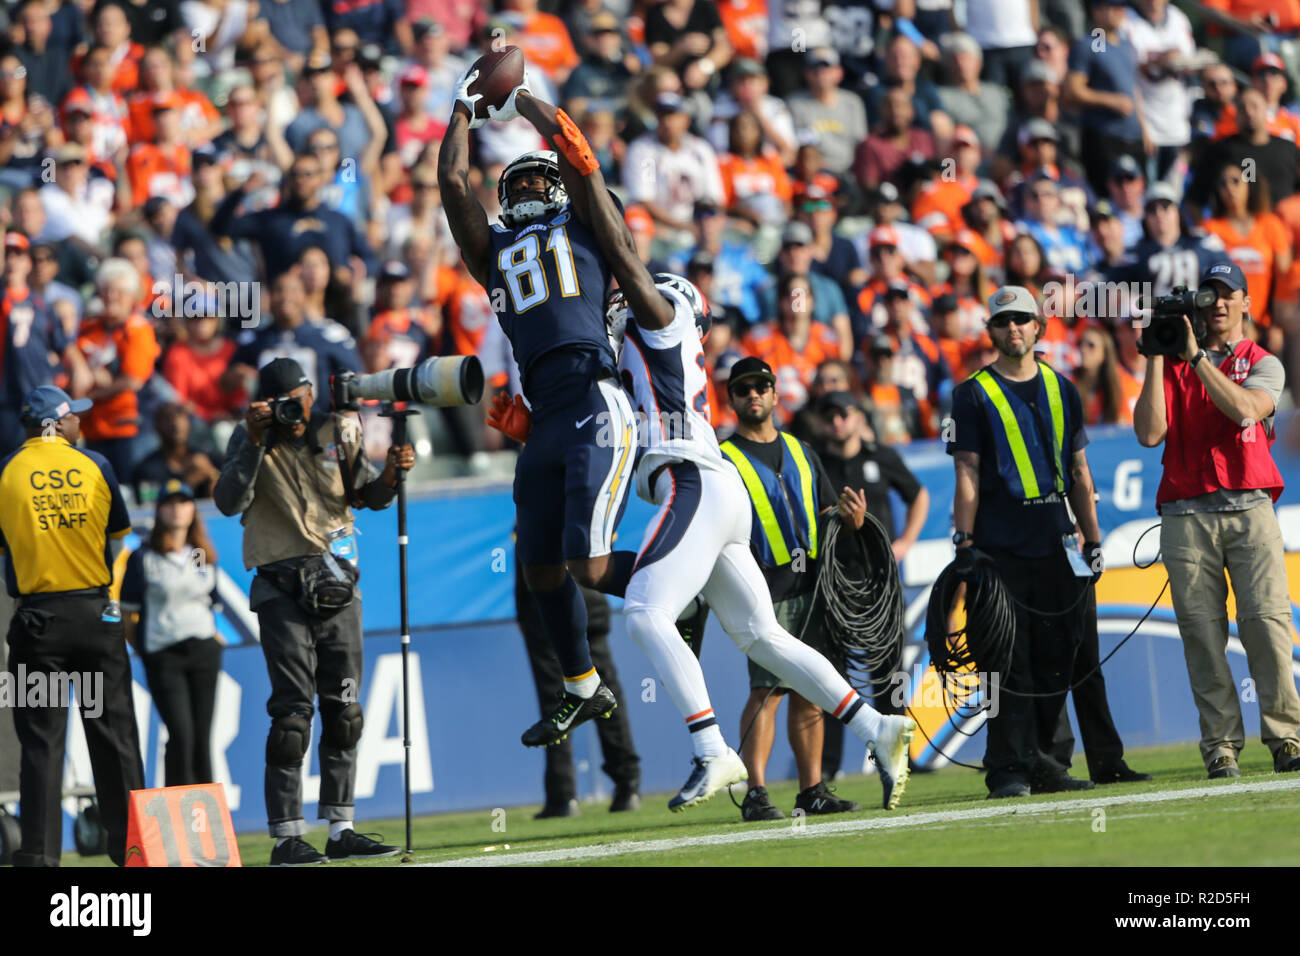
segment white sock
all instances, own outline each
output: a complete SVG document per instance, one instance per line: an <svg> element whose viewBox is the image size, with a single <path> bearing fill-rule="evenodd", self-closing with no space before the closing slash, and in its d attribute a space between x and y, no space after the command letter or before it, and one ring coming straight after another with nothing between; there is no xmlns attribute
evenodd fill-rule
<svg viewBox="0 0 1300 956"><path fill-rule="evenodd" d="M353 821L332 821L329 826L329 839L334 840L339 839L343 832L353 829Z"/></svg>
<svg viewBox="0 0 1300 956"><path fill-rule="evenodd" d="M717 725L700 664L679 634L667 614L658 608L638 607L626 613L625 619L629 634L647 656L663 684L691 731L692 747L696 756L720 756L726 752L726 744Z"/></svg>
<svg viewBox="0 0 1300 956"><path fill-rule="evenodd" d="M751 659L780 678L797 693L842 721L864 742L873 742L880 730L881 715L865 702L823 655L791 636L782 629L753 643L747 653Z"/></svg>
<svg viewBox="0 0 1300 956"><path fill-rule="evenodd" d="M576 678L565 678L564 682L566 691L584 699L592 698L601 684L601 679L593 666L587 673Z"/></svg>

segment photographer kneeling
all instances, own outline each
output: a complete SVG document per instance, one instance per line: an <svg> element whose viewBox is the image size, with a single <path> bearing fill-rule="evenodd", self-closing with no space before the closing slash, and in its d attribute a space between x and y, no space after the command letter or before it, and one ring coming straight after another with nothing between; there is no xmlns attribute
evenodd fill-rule
<svg viewBox="0 0 1300 956"><path fill-rule="evenodd" d="M1219 262L1205 271L1196 298L1211 290L1214 302L1201 304L1188 294L1182 317L1160 307L1143 337L1149 364L1135 412L1135 432L1141 444L1150 448L1166 441L1163 475L1155 503L1162 518L1160 541L1201 728L1201 752L1210 778L1240 776L1236 758L1246 742L1238 693L1225 655L1228 636L1226 566L1236 598L1238 632L1259 697L1262 742L1271 750L1277 772L1300 771L1300 699L1292 674L1291 614L1281 533L1273 506L1285 484L1269 451L1274 439L1273 416L1286 379L1279 359L1243 336L1243 320L1251 305L1245 276L1237 265ZM1201 329L1200 343L1189 312Z"/></svg>
<svg viewBox="0 0 1300 956"><path fill-rule="evenodd" d="M307 865L331 859L391 856L400 851L352 831L356 747L361 736L362 617L351 506L385 509L396 496L398 469L409 470L415 462L411 445L390 448L382 475L367 460L356 423L336 414L312 414L313 386L297 362L281 357L259 371L260 396L231 437L222 473L214 488L214 501L224 515L240 514L244 526L243 557L246 568L258 570L250 591L250 608L257 613L272 690L267 707L272 723L267 745L266 800L271 836L277 838L270 865ZM310 744L314 699L319 696L322 724L320 751L321 783L318 817L331 822L325 856L301 839L307 828L302 813L301 766Z"/></svg>

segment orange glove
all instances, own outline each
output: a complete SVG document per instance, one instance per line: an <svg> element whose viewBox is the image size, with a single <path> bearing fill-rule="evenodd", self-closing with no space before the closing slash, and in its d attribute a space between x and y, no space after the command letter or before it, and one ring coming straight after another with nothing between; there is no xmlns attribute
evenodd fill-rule
<svg viewBox="0 0 1300 956"><path fill-rule="evenodd" d="M521 444L525 443L531 430L531 414L520 395L514 395L513 404L504 391L497 394L486 418L486 423Z"/></svg>
<svg viewBox="0 0 1300 956"><path fill-rule="evenodd" d="M562 131L554 137L554 147L561 152L581 175L587 176L599 169L599 164L585 136L574 122L563 109L557 109L557 119Z"/></svg>

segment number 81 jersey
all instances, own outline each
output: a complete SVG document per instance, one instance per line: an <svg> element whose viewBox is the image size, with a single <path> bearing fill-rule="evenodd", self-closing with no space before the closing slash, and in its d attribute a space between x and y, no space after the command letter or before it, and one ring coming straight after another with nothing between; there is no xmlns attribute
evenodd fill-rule
<svg viewBox="0 0 1300 956"><path fill-rule="evenodd" d="M683 294L661 283L655 287L674 305L674 319L663 329L647 329L638 325L632 315L627 318L619 365L621 382L631 398L637 420L638 438L641 453L636 466L636 488L640 497L657 505L648 478L661 465L675 461L689 461L706 468L725 470L731 466L724 460L711 425L707 393L708 380L702 342L693 307Z"/></svg>
<svg viewBox="0 0 1300 956"><path fill-rule="evenodd" d="M603 306L611 275L594 236L572 213L571 205L554 215L512 228L494 222L492 227L488 290L494 311L508 339L525 383L532 364L542 355L561 346L581 346L598 352L612 370L617 364L607 335Z"/></svg>

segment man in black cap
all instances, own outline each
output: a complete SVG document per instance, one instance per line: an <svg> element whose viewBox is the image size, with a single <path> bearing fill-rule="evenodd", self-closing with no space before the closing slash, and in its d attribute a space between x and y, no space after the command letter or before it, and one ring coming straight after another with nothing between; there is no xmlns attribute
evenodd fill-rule
<svg viewBox="0 0 1300 956"><path fill-rule="evenodd" d="M273 721L267 743L266 799L271 836L277 840L271 855L271 866L307 865L333 859L394 855L398 852L352 830L356 748L361 736L362 622L352 508L386 509L395 496L399 469L409 470L415 462L411 445L390 447L382 474L367 459L356 418L311 412L314 386L295 360L279 357L259 371L260 399L251 403L244 422L235 428L213 496L223 515L242 515L244 567L258 570L250 591L250 608L257 613L272 689L267 709ZM319 817L331 823L325 856L301 839L307 828L302 814L301 765L310 744L314 700L319 696L322 725Z"/></svg>
<svg viewBox="0 0 1300 956"><path fill-rule="evenodd" d="M131 681L120 609L110 598L112 564L132 529L113 469L103 455L73 447L80 436L80 415L92 407L89 399L74 400L54 385L41 385L24 395L21 413L26 441L0 463L0 549L7 553L6 587L18 603L8 631L10 685L26 691L39 676L50 689L73 686L80 710L110 859L119 866L125 863L128 793L145 785L131 694ZM59 866L64 823L61 796L69 699L63 693L38 703L23 700L11 711L22 750L20 785L22 846L12 859L16 866Z"/></svg>

